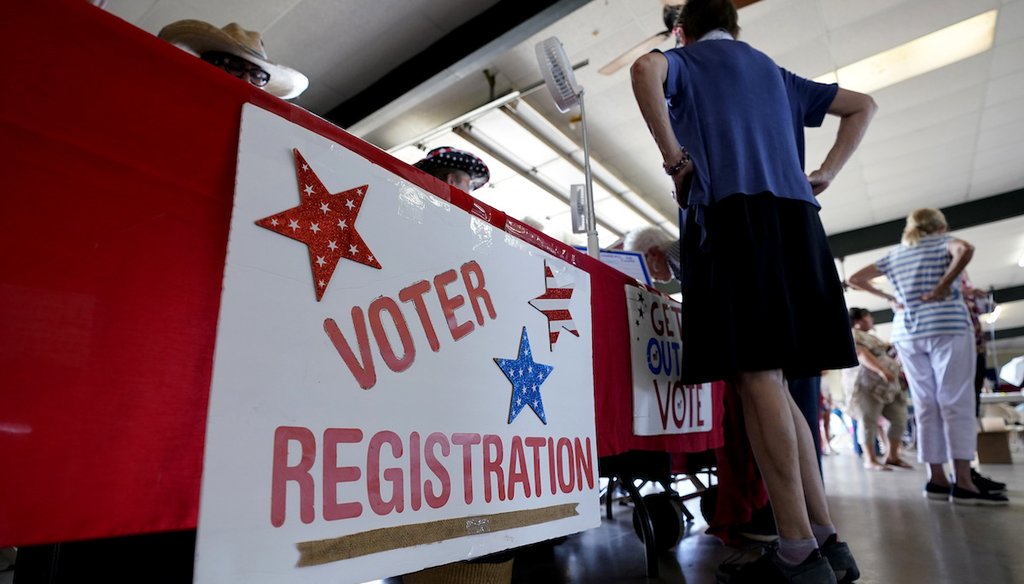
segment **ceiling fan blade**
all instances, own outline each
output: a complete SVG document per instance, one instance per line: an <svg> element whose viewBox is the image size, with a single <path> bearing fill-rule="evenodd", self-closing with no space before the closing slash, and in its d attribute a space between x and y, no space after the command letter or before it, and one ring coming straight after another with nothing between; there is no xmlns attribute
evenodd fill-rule
<svg viewBox="0 0 1024 584"><path fill-rule="evenodd" d="M656 47L663 42L670 36L671 32L666 30L649 37L642 41L602 67L597 71L603 75L609 75L613 74L624 67L632 63L641 56Z"/></svg>

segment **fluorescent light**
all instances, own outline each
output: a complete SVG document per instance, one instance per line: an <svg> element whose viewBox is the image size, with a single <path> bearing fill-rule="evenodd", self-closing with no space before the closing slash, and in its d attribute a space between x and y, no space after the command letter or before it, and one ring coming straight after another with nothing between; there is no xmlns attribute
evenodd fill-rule
<svg viewBox="0 0 1024 584"><path fill-rule="evenodd" d="M989 50L993 43L998 10L991 10L849 65L815 79L819 82L830 83L838 82L844 88L867 93L898 83L960 61Z"/></svg>
<svg viewBox="0 0 1024 584"><path fill-rule="evenodd" d="M582 161L582 149L523 101L518 101L511 113L503 109L479 109L420 136L416 143L400 145L388 151L409 164L421 159L423 152L438 146L449 146L470 151L483 159L490 169L491 180L486 187L471 193L474 197L516 218L534 217L544 220L546 233L572 245L586 245L586 237L571 233L570 209L567 202L570 184L584 182L583 171L568 159ZM669 217L646 202L599 162L592 159L599 238L604 242L614 241L631 229L649 224L658 226L670 233L677 233L674 217Z"/></svg>
<svg viewBox="0 0 1024 584"><path fill-rule="evenodd" d="M998 319L1001 313L1002 307L1001 305L997 305L995 309L990 313L983 317L987 324L994 324Z"/></svg>
<svg viewBox="0 0 1024 584"><path fill-rule="evenodd" d="M1018 266L1024 268L1024 253L1023 251L1019 258L1017 264Z"/></svg>

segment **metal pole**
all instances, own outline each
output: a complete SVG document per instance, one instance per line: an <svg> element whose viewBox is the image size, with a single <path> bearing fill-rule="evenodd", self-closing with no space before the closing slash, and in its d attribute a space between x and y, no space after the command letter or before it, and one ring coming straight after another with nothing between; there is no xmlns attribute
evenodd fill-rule
<svg viewBox="0 0 1024 584"><path fill-rule="evenodd" d="M586 192L586 214L588 230L587 235L588 242L587 249L588 253L591 257L600 258L600 250L596 225L591 172L590 163L587 125L584 104L584 92L581 90L578 96L580 109L583 139L585 184Z"/></svg>
<svg viewBox="0 0 1024 584"><path fill-rule="evenodd" d="M584 166L559 145L547 137L530 123L510 104L505 104L498 109L509 117L538 140L553 150L564 160L580 171L586 172ZM658 226L664 222L673 223L674 219L669 218L656 209L652 209L658 214L656 218L627 199L609 184L596 175L593 180L597 185L601 186L615 197L618 201L653 225ZM623 179L613 174L615 178L621 182L633 193L639 192L627 184ZM606 167L606 171L610 172Z"/></svg>
<svg viewBox="0 0 1024 584"><path fill-rule="evenodd" d="M452 133L464 139L477 148L493 157L506 166L513 170L520 176L568 205L570 201L567 195L556 190L545 181L540 179L528 168L524 167L495 147L477 133L466 123L451 129ZM624 234L606 222L600 221L601 226L620 238Z"/></svg>
<svg viewBox="0 0 1024 584"><path fill-rule="evenodd" d="M998 355L998 351L996 345L996 335L995 322L989 322L990 331L992 336L991 345L993 364L996 374L996 378L993 391L998 391L1000 386L1000 371ZM988 295L988 307L995 307L994 292L994 287L990 287ZM986 349L990 345L986 342Z"/></svg>

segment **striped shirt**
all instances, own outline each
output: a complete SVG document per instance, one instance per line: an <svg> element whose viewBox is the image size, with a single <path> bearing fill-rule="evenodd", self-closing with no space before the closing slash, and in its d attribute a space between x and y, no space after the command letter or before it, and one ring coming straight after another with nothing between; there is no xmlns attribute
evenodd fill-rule
<svg viewBox="0 0 1024 584"><path fill-rule="evenodd" d="M926 302L920 298L932 290L945 273L952 260L947 247L952 238L946 234L924 236L916 246L899 245L874 264L888 278L895 288L895 296L904 309L895 313L891 338L893 342L911 340L923 337L956 334L970 334L971 324L961 292L959 277L952 283L950 296L942 300Z"/></svg>

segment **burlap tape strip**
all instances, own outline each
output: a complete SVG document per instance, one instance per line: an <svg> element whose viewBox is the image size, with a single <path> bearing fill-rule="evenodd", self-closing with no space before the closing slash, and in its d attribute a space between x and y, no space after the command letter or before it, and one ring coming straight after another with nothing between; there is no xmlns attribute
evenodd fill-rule
<svg viewBox="0 0 1024 584"><path fill-rule="evenodd" d="M380 552L467 536L494 532L545 523L578 515L576 502L532 509L466 517L377 529L335 538L302 542L295 544L301 554L296 567L314 566Z"/></svg>

